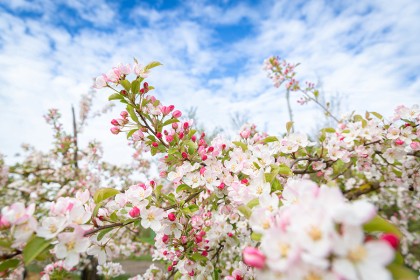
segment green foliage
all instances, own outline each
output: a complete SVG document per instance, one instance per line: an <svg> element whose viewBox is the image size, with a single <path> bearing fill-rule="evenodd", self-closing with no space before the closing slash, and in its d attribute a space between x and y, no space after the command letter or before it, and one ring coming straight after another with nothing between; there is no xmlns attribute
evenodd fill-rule
<svg viewBox="0 0 420 280"><path fill-rule="evenodd" d="M23 258L25 265L29 264L35 259L45 250L49 247L50 243L49 241L37 236L35 236L27 243L23 250L22 255L23 253Z"/></svg>
<svg viewBox="0 0 420 280"><path fill-rule="evenodd" d="M106 199L114 196L119 193L121 192L113 188L100 188L94 195L94 202L97 204Z"/></svg>

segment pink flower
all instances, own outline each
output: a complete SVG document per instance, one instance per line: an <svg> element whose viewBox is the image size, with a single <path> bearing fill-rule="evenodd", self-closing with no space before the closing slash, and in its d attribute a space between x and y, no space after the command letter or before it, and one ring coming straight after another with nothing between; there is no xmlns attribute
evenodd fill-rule
<svg viewBox="0 0 420 280"><path fill-rule="evenodd" d="M120 131L121 130L117 127L115 126L110 129L111 133L115 134L115 135L119 133Z"/></svg>
<svg viewBox="0 0 420 280"><path fill-rule="evenodd" d="M177 110L176 110L172 113L172 117L174 118L178 118L182 116L182 115L181 111Z"/></svg>
<svg viewBox="0 0 420 280"><path fill-rule="evenodd" d="M262 252L257 249L258 248L250 247L246 247L243 251L243 262L249 266L261 269L265 266L265 257Z"/></svg>

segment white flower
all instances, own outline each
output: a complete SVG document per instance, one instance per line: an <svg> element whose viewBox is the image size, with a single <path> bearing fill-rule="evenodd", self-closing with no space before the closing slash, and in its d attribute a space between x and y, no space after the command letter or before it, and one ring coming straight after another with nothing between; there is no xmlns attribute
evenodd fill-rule
<svg viewBox="0 0 420 280"><path fill-rule="evenodd" d="M366 243L363 243L364 237L362 229L359 227L348 227L343 227L343 236L338 239L334 247L335 253L339 256L334 259L332 268L334 272L338 274L342 277L349 280L369 280L373 279L378 280L391 280L392 278L391 273L386 269L386 265L392 261L394 257L394 252L391 246L383 241L370 241Z"/></svg>
<svg viewBox="0 0 420 280"><path fill-rule="evenodd" d="M43 237L46 239L50 239L55 237L56 236L62 231L64 230L67 225L67 219L64 217L46 217L46 218L42 220L42 226L38 228L37 233L38 236Z"/></svg>
<svg viewBox="0 0 420 280"><path fill-rule="evenodd" d="M106 263L107 257L107 256L112 254L111 250L108 245L107 247L106 245L102 246L100 245L94 244L87 250L87 254L96 256L98 261L98 264L101 265Z"/></svg>
<svg viewBox="0 0 420 280"><path fill-rule="evenodd" d="M154 231L156 232L160 230L162 226L161 220L165 217L165 213L162 209L152 206L148 209L144 209L141 213L141 225L145 228L149 228L149 227Z"/></svg>
<svg viewBox="0 0 420 280"><path fill-rule="evenodd" d="M85 252L88 248L90 244L90 239L83 237L83 230L80 228L75 228L74 232L68 232L62 233L58 235L58 243L54 248L54 252L58 259L64 259L64 266L67 268L71 268L78 264L80 259L79 254Z"/></svg>

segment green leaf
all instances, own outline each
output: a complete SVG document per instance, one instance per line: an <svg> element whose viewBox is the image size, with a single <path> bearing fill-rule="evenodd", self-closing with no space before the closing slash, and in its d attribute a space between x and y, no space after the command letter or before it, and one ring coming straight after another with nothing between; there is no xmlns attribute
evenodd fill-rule
<svg viewBox="0 0 420 280"><path fill-rule="evenodd" d="M24 248L22 254L23 254L23 258L25 265L27 265L31 263L34 259L46 249L49 247L50 243L49 241L37 236L36 236L28 242Z"/></svg>
<svg viewBox="0 0 420 280"><path fill-rule="evenodd" d="M136 113L134 109L131 105L127 105L126 108L132 120L136 122L137 123L139 123L139 121Z"/></svg>
<svg viewBox="0 0 420 280"><path fill-rule="evenodd" d="M172 119L169 119L163 123L163 127L170 124L174 123L179 122L179 120L175 118L170 118Z"/></svg>
<svg viewBox="0 0 420 280"><path fill-rule="evenodd" d="M97 236L97 241L98 241L102 240L105 235L112 230L113 230L113 228L109 228L107 229L101 230Z"/></svg>
<svg viewBox="0 0 420 280"><path fill-rule="evenodd" d="M220 280L220 278L219 271L216 269L214 269L212 277L213 280Z"/></svg>
<svg viewBox="0 0 420 280"><path fill-rule="evenodd" d="M191 205L189 205L189 206L182 209L183 212L187 214L192 214L199 210L199 207L197 205L193 204Z"/></svg>
<svg viewBox="0 0 420 280"><path fill-rule="evenodd" d="M113 100L120 100L125 98L120 94L116 93L113 94L108 97L109 102L110 101Z"/></svg>
<svg viewBox="0 0 420 280"><path fill-rule="evenodd" d="M316 100L317 98L318 100L319 95L319 91L318 90L314 90L313 93L313 94Z"/></svg>
<svg viewBox="0 0 420 280"><path fill-rule="evenodd" d="M288 134L289 134L293 126L293 122L291 121L290 121L286 123L286 130Z"/></svg>
<svg viewBox="0 0 420 280"><path fill-rule="evenodd" d="M131 137L137 130L138 132L138 128L130 130L127 134L127 139Z"/></svg>
<svg viewBox="0 0 420 280"><path fill-rule="evenodd" d="M182 191L189 190L191 189L191 187L185 184L182 184L178 186L176 190L176 193L178 193Z"/></svg>
<svg viewBox="0 0 420 280"><path fill-rule="evenodd" d="M248 202L247 206L251 209L256 206L259 205L259 200L258 198L254 198L254 199L249 202Z"/></svg>
<svg viewBox="0 0 420 280"><path fill-rule="evenodd" d="M242 148L243 151L246 151L248 148L246 144L242 142L237 141L233 141L232 143L241 148Z"/></svg>
<svg viewBox="0 0 420 280"><path fill-rule="evenodd" d="M416 280L417 278L417 276L413 271L402 265L394 264L395 263L391 264L387 267L393 276L392 279L397 280Z"/></svg>
<svg viewBox="0 0 420 280"><path fill-rule="evenodd" d="M140 82L138 80L134 80L131 85L131 92L134 94L138 94L140 89Z"/></svg>
<svg viewBox="0 0 420 280"><path fill-rule="evenodd" d="M191 255L190 259L196 262L203 261L207 261L207 259L204 255L203 257L200 253L195 253Z"/></svg>
<svg viewBox="0 0 420 280"><path fill-rule="evenodd" d="M124 88L127 92L129 92L131 88L131 85L129 81L127 80L124 80L120 81L120 83Z"/></svg>
<svg viewBox="0 0 420 280"><path fill-rule="evenodd" d="M270 136L266 137L263 141L265 143L275 142L278 141L278 138L274 136Z"/></svg>
<svg viewBox="0 0 420 280"><path fill-rule="evenodd" d="M1 263L0 264L0 272L10 270L8 269L13 269L17 267L19 265L20 261L16 259L9 259Z"/></svg>
<svg viewBox="0 0 420 280"><path fill-rule="evenodd" d="M174 280L178 280L182 278L182 273L178 271L177 271L174 276Z"/></svg>
<svg viewBox="0 0 420 280"><path fill-rule="evenodd" d="M239 212L243 214L245 217L249 219L252 213L252 211L249 207L245 205L242 205L238 207Z"/></svg>
<svg viewBox="0 0 420 280"><path fill-rule="evenodd" d="M163 185L157 185L159 186L155 187L154 191L156 198L156 199L160 199L159 198L161 194L161 192Z"/></svg>
<svg viewBox="0 0 420 280"><path fill-rule="evenodd" d="M96 217L98 213L99 209L100 208L102 207L102 203L97 203L93 211L92 216L92 217Z"/></svg>
<svg viewBox="0 0 420 280"><path fill-rule="evenodd" d="M402 234L397 227L378 215L375 216L375 217L363 226L364 230L367 232L382 232L391 233L395 234L398 238L402 238Z"/></svg>
<svg viewBox="0 0 420 280"><path fill-rule="evenodd" d="M116 213L117 209L116 211L112 212L110 216L110 220L114 222L118 221L118 217Z"/></svg>
<svg viewBox="0 0 420 280"><path fill-rule="evenodd" d="M333 128L329 128L331 127L322 129L323 132L330 133L334 133L337 131Z"/></svg>
<svg viewBox="0 0 420 280"><path fill-rule="evenodd" d="M281 164L279 167L279 169L278 173L281 175L288 176L292 176L293 174L292 170L286 165L285 164Z"/></svg>
<svg viewBox="0 0 420 280"><path fill-rule="evenodd" d="M97 204L102 201L106 199L114 196L119 193L121 192L113 188L102 188L98 190L97 190L95 194L94 195L94 202Z"/></svg>
<svg viewBox="0 0 420 280"><path fill-rule="evenodd" d="M160 62L154 61L152 62L147 65L146 65L144 69L146 70L151 69L158 66L162 65Z"/></svg>
<svg viewBox="0 0 420 280"><path fill-rule="evenodd" d="M198 147L196 143L190 140L186 140L188 141L185 141L186 146L187 144L188 149L188 153L191 155L195 153Z"/></svg>
<svg viewBox="0 0 420 280"><path fill-rule="evenodd" d="M371 111L370 113L376 117L377 118L381 120L383 119L383 116L380 114L376 112Z"/></svg>
<svg viewBox="0 0 420 280"><path fill-rule="evenodd" d="M253 232L251 235L251 239L255 241L260 241L262 237L262 234L260 233Z"/></svg>

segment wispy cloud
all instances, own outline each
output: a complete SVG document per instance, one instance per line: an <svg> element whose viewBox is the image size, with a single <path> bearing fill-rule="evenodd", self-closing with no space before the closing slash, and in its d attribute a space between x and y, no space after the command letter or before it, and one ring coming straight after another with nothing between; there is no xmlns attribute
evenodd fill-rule
<svg viewBox="0 0 420 280"><path fill-rule="evenodd" d="M80 95L88 91L93 77L122 61L129 62L134 56L144 63L153 60L160 60L164 65L151 76L151 81L157 88L156 94L165 102L177 105L184 109L197 105L199 119L209 127L222 126L229 122L229 115L237 110L249 112L251 120L275 133L284 131L284 123L287 119L284 95L272 87L261 68L263 59L273 54L278 54L293 61L302 63L299 69L305 79L322 82L323 91L330 98L337 92L346 96L345 109L374 110L386 114L397 104L419 102L420 41L417 28L420 23L420 2L406 0L396 3L389 1L262 1L257 5L243 1L228 1L224 3L188 1L169 7L164 4L137 4L131 6L103 1L29 1L19 0L0 3L0 96L2 128L0 139L2 151L10 155L18 151L20 142L30 142L45 149L50 140L41 116L52 106L63 110L65 123L70 124L70 104L77 104ZM116 150L121 154L128 155L123 137L115 137L108 134L108 123L111 115L94 121L84 140L95 137L104 142L107 159L114 159ZM299 108L296 103L295 112L299 129L309 131L319 120L313 106ZM106 103L106 94L99 94L97 101L99 107Z"/></svg>

